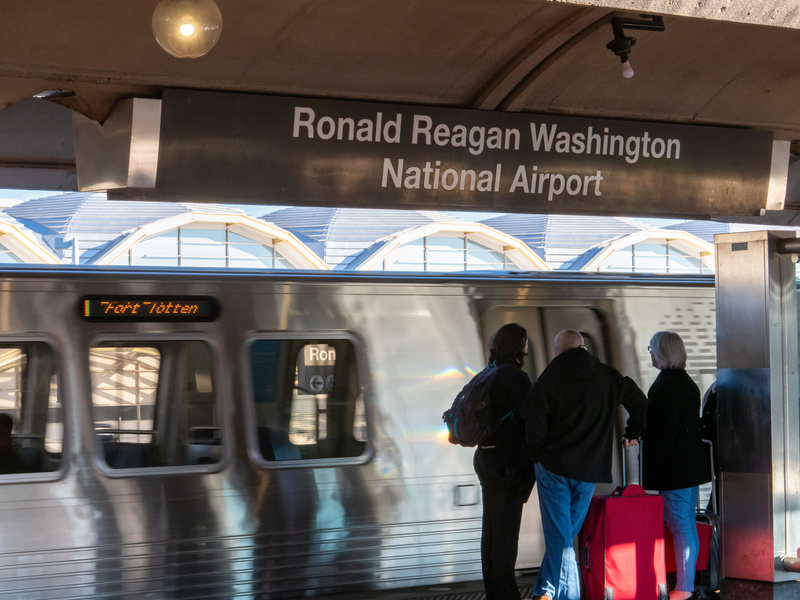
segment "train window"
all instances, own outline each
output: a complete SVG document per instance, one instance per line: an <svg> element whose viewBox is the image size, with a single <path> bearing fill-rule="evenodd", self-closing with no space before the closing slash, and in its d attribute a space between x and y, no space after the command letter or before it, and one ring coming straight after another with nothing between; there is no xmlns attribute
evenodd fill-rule
<svg viewBox="0 0 800 600"><path fill-rule="evenodd" d="M250 349L255 411L259 449L263 458L269 461L285 461L309 459L330 459L362 456L366 448L367 432L363 394L358 381L354 347L350 341L342 339L324 340L260 340L253 343Z"/></svg>
<svg viewBox="0 0 800 600"><path fill-rule="evenodd" d="M144 344L108 343L92 348L90 354L90 369L95 430L106 464L115 469L214 464L220 460L221 445L216 396L214 391L211 354L207 345L199 341L160 341Z"/></svg>
<svg viewBox="0 0 800 600"><path fill-rule="evenodd" d="M40 341L10 345L0 345L0 475L28 473L50 472L58 469L61 463L63 432L63 415L58 392L57 374L55 357L48 346Z"/></svg>

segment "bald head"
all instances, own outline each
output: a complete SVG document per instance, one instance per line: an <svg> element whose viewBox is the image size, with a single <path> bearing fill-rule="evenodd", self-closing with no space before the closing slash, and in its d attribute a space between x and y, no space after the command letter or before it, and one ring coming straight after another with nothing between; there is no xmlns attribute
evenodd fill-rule
<svg viewBox="0 0 800 600"><path fill-rule="evenodd" d="M574 330L563 330L555 337L554 344L556 356L575 348L579 348L584 346L584 341L582 335L578 332Z"/></svg>

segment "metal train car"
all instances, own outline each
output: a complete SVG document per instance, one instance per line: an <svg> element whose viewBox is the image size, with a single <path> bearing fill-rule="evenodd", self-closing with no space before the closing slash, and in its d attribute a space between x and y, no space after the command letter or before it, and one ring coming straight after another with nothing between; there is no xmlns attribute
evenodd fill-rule
<svg viewBox="0 0 800 600"><path fill-rule="evenodd" d="M6 268L0 274L0 410L14 419L12 439L0 441L0 598L286 598L356 590L417 586L480 578L480 488L472 468L472 450L448 445L441 415L459 390L485 363L489 336L504 322L522 322L530 334L529 374L534 378L552 358L552 337L564 327L583 331L591 351L647 387L656 376L646 352L651 334L662 328L680 332L687 344L690 372L702 389L713 381L715 370L714 278L558 273L453 274L449 275L81 269L61 268ZM525 509L518 568L538 567L544 547L535 492Z"/></svg>

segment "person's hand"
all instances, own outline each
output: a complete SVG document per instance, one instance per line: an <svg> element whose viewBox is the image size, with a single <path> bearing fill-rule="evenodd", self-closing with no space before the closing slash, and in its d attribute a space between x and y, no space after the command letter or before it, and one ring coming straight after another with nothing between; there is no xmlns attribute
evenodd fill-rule
<svg viewBox="0 0 800 600"><path fill-rule="evenodd" d="M630 439L624 438L624 447L627 449L633 446L638 446L638 441L634 439Z"/></svg>

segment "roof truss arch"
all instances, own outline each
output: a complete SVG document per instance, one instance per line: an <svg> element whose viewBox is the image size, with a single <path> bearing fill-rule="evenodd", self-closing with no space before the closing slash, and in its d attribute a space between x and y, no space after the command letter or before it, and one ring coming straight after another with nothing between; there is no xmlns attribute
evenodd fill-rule
<svg viewBox="0 0 800 600"><path fill-rule="evenodd" d="M192 211L144 225L125 234L118 242L92 262L97 265L110 265L140 242L182 227L196 225L211 228L225 228L232 232L261 244L275 249L294 266L299 269L307 269L330 270L329 266L292 233L270 223L266 223L247 215L224 214L209 212Z"/></svg>
<svg viewBox="0 0 800 600"><path fill-rule="evenodd" d="M378 241L375 251L353 266L357 270L372 270L401 246L424 237L443 233L448 234L462 234L469 239L498 252L506 252L509 258L518 266L524 269L537 270L552 270L549 265L523 242L518 239L480 223L454 223L438 222L410 228Z"/></svg>

